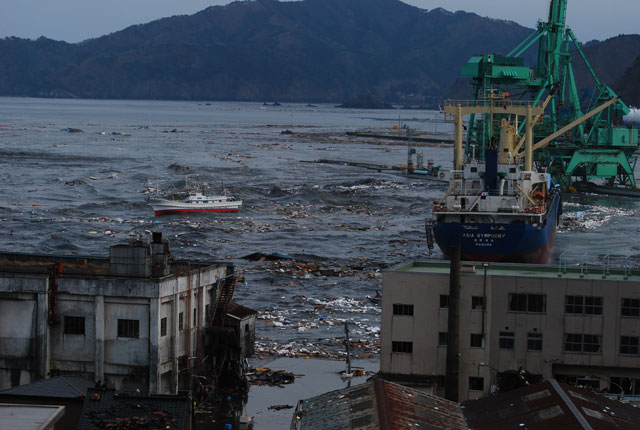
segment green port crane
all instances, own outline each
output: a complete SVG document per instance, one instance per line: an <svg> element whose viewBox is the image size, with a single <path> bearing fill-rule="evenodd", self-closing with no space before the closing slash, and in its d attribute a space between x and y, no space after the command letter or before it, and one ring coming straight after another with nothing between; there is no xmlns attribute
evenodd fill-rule
<svg viewBox="0 0 640 430"><path fill-rule="evenodd" d="M534 143L544 140L543 145L538 145L534 160L537 170L546 170L553 175L554 181L566 189L576 181L586 182L599 177L608 185L636 187L634 171L637 160L634 154L638 147L638 130L619 126L629 109L613 90L599 79L586 57L574 34L566 25L567 0L551 0L548 21L539 23L537 29L507 55L493 54L475 55L462 67L461 76L470 78L474 93L474 104L491 106L490 114L470 115L465 151L467 158L477 153L482 157L486 147L498 136L502 119L511 115L500 112L501 102L517 100L544 107L544 114L536 118L533 134ZM591 97L580 97L573 71L572 58L577 55L584 62L594 81ZM526 66L522 56L537 42L537 64L533 68ZM518 135L522 136L524 121L519 123ZM591 112L587 118L583 112ZM522 147L523 138L517 148Z"/></svg>

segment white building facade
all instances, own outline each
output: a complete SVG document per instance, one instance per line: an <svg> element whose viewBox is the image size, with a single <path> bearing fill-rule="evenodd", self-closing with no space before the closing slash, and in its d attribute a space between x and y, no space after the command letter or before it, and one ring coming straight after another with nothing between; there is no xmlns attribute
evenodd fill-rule
<svg viewBox="0 0 640 430"><path fill-rule="evenodd" d="M155 241L151 244L136 244L111 247L109 258L41 257L0 253L0 390L57 374L82 376L88 379L102 382L117 390L159 393L177 393L178 389L188 389L190 385L189 368L199 363L203 356L202 333L226 279L232 275L233 267L224 263L169 262L168 243Z"/></svg>
<svg viewBox="0 0 640 430"><path fill-rule="evenodd" d="M617 392L623 389L626 394L640 394L640 277L628 271L601 271L561 270L556 266L469 263L462 266L460 298L459 367L459 400L480 397L487 394L497 382L498 375L505 371L522 369L546 379L552 377L571 383ZM449 262L413 262L383 273L383 304L381 342L381 373L402 381L421 381L439 393L443 393L448 337Z"/></svg>

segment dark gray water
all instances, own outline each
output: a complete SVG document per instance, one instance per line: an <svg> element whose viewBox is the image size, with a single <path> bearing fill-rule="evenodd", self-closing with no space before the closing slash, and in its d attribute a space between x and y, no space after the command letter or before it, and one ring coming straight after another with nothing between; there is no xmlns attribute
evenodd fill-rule
<svg viewBox="0 0 640 430"><path fill-rule="evenodd" d="M293 105L277 107L243 103L53 100L0 98L0 206L1 250L28 253L106 255L108 246L161 231L171 241L172 253L185 258L233 261L247 280L236 291L236 300L261 312L258 335L261 354L337 356L342 350L343 320L352 322L352 338L363 341L355 354L377 356L381 308L367 299L380 289L380 270L413 258L424 258L429 254L424 240L424 217L430 217L431 203L445 192L443 184L355 167L304 163L300 161L333 158L391 164L406 163L406 147L395 142L347 138L344 132L357 129L388 131L401 122L419 131L440 132L451 130L436 111L363 111ZM626 256L638 254L638 201L594 196L567 196L564 221L556 240L556 257L562 254L572 263L606 254ZM222 186L245 203L239 213L155 217L145 200L151 187L180 189L189 174L215 188ZM453 149L446 145L433 145L417 149L436 163L450 168ZM249 262L241 258L254 252L287 254L296 258L296 262Z"/></svg>

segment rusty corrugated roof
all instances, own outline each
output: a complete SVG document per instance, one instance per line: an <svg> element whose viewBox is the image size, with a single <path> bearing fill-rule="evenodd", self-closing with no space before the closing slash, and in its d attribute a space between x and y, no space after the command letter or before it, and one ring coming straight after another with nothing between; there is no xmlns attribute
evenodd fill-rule
<svg viewBox="0 0 640 430"><path fill-rule="evenodd" d="M471 429L482 430L501 428L526 429L530 430L543 429L578 429L589 430L626 429L630 430L640 428L640 409L605 397L599 394L555 381L551 379L541 383L521 388L508 392L468 401L463 403L463 411Z"/></svg>
<svg viewBox="0 0 640 430"><path fill-rule="evenodd" d="M459 404L445 400L437 396L380 379L376 379L353 387L334 391L309 399L300 401L293 418L292 429L336 430L341 429L378 429L389 430L415 428L434 430L468 430Z"/></svg>

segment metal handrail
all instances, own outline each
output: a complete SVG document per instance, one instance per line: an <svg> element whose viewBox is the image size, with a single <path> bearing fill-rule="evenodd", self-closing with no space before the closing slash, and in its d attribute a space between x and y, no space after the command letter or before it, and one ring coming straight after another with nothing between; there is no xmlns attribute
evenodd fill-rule
<svg viewBox="0 0 640 430"><path fill-rule="evenodd" d="M532 101L528 100L515 100L495 98L496 99L486 98L481 98L476 100L470 99L449 99L444 101L444 106L456 106L460 105L462 107L484 107L489 106L493 103L497 107L504 107L505 105L511 107L520 107L533 106L535 105Z"/></svg>
<svg viewBox="0 0 640 430"><path fill-rule="evenodd" d="M581 259L581 275L583 275L586 273L588 273L588 261L584 258L587 257L588 259L589 254L585 253L586 254L582 254Z"/></svg>
<svg viewBox="0 0 640 430"><path fill-rule="evenodd" d="M570 253L566 251L560 254L558 258L558 276L568 272L572 267L574 272L579 273L583 276L589 274L589 269L602 272L603 277L609 276L616 273L627 277L640 273L640 256L636 255L595 254L591 253Z"/></svg>

